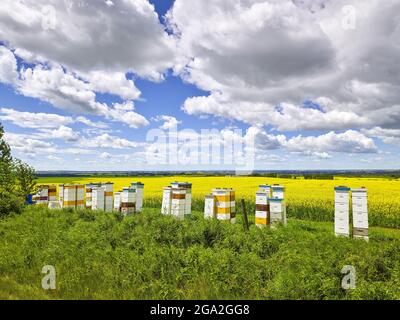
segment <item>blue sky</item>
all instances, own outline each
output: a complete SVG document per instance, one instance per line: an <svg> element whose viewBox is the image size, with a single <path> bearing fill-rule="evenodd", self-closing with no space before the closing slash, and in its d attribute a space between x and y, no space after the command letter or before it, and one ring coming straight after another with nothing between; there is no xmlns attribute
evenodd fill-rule
<svg viewBox="0 0 400 320"><path fill-rule="evenodd" d="M218 129L211 142L221 148L221 154L233 143L239 143L243 149L233 151L233 159L246 157L252 169L399 169L400 111L395 80L382 69L382 65L371 63L368 70L357 67L370 55L374 57L374 39L379 39L382 21L375 14L392 15L390 4L358 23L365 30L371 28L371 43L366 47L363 32L350 34L340 29L332 29L332 20L340 14L340 5L333 5L311 12L309 7L322 1L291 2L287 7L276 1L250 1L236 4L222 0L207 7L200 1L177 0L175 7L170 0L137 0L134 5L117 1L92 2L83 0L81 7L54 0L44 12L45 2L28 0L22 9L10 0L0 11L12 21L0 21L0 73L0 119L15 156L26 161L39 170L161 170L237 169L242 166L236 160L200 165L202 130ZM191 157L192 161L169 161L159 155L164 151L163 140L149 141L148 136L155 128L173 142L175 124L178 131L180 157ZM106 19L100 34L95 23L89 23L93 13ZM398 49L391 43L383 44L386 48L388 63ZM273 27L290 16L299 26ZM375 1L368 5L354 0L356 8L379 6ZM346 50L341 47L347 40L354 45ZM364 57L353 54L362 46ZM37 12L40 19L31 18L30 12ZM339 60L348 56L354 57L354 61ZM399 30L391 26L393 34ZM167 150L167 159L173 155Z"/></svg>

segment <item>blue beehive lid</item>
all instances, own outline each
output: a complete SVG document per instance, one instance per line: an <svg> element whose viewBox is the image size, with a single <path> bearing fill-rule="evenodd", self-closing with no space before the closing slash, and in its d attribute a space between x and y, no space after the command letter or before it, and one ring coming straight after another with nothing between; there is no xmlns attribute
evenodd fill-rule
<svg viewBox="0 0 400 320"><path fill-rule="evenodd" d="M345 186L338 186L333 189L336 191L350 191L350 188Z"/></svg>

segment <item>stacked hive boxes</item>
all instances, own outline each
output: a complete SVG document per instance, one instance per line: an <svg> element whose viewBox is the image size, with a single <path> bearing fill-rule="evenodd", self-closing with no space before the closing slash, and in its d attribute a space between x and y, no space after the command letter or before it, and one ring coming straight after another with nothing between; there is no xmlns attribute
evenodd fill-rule
<svg viewBox="0 0 400 320"><path fill-rule="evenodd" d="M369 239L368 230L369 226L368 221L368 213L367 188L362 188L360 189L352 189L352 202L353 224L353 238L361 238L367 240Z"/></svg>
<svg viewBox="0 0 400 320"><path fill-rule="evenodd" d="M171 185L172 189L184 189L185 191L185 195L184 214L186 216L190 216L191 214L192 194L192 184L188 182L172 182Z"/></svg>
<svg viewBox="0 0 400 320"><path fill-rule="evenodd" d="M180 219L191 216L192 188L192 184L187 182L172 182L171 186L163 188L163 195L162 206L161 210L162 214L167 215L171 214L175 216Z"/></svg>
<svg viewBox="0 0 400 320"><path fill-rule="evenodd" d="M226 221L230 221L232 223L236 222L235 199L235 191L230 188L225 189L221 188L216 188L218 189L213 189L212 194L214 198L215 206L214 205L215 215L218 220Z"/></svg>
<svg viewBox="0 0 400 320"><path fill-rule="evenodd" d="M350 192L350 188L342 186L334 187L335 195L335 234L338 236L349 236L349 214Z"/></svg>
<svg viewBox="0 0 400 320"><path fill-rule="evenodd" d="M167 215L171 214L172 196L172 188L170 187L166 187L162 189L164 190L163 191L162 205L161 212L162 214Z"/></svg>
<svg viewBox="0 0 400 320"><path fill-rule="evenodd" d="M204 212L204 216L206 219L211 218L216 218L216 199L214 195L206 195L205 198Z"/></svg>
<svg viewBox="0 0 400 320"><path fill-rule="evenodd" d="M95 183L97 184L91 183L86 185L86 209L92 209L92 192L94 188L101 187L101 183Z"/></svg>
<svg viewBox="0 0 400 320"><path fill-rule="evenodd" d="M85 195L85 186L83 185L65 184L67 185L61 184L59 187L60 201L63 208L76 208L76 209L85 207L84 197Z"/></svg>
<svg viewBox="0 0 400 320"><path fill-rule="evenodd" d="M121 198L121 212L125 215L129 215L135 213L137 189L131 188L123 188L123 190L120 196Z"/></svg>
<svg viewBox="0 0 400 320"><path fill-rule="evenodd" d="M109 182L101 184L103 189L104 187L104 210L107 212L112 212L113 210L113 183Z"/></svg>
<svg viewBox="0 0 400 320"><path fill-rule="evenodd" d="M256 226L260 227L264 227L269 224L270 216L269 204L270 192L270 188L266 186L260 186L259 190L256 194L256 203L255 222Z"/></svg>
<svg viewBox="0 0 400 320"><path fill-rule="evenodd" d="M272 198L269 198L270 220L271 225L274 225L278 223L287 224L286 204L284 194L285 190L284 186L278 185L273 185L271 188L272 194Z"/></svg>
<svg viewBox="0 0 400 320"><path fill-rule="evenodd" d="M49 201L57 201L57 189L55 185L43 185L36 187L39 189L38 190L37 194L32 197L32 200L36 202L36 204L40 204L47 205Z"/></svg>
<svg viewBox="0 0 400 320"><path fill-rule="evenodd" d="M103 210L109 212L113 211L113 183L108 182L106 183L91 183L86 186L86 208L96 210ZM96 189L96 203L93 203L93 194ZM104 201L102 203L98 201Z"/></svg>
<svg viewBox="0 0 400 320"><path fill-rule="evenodd" d="M285 190L284 186L278 185L274 185L271 187L272 191L272 198L277 199L285 200L284 199L284 194Z"/></svg>
<svg viewBox="0 0 400 320"><path fill-rule="evenodd" d="M186 202L186 189L182 188L172 188L172 193L171 210L171 214L176 217L183 220L185 218Z"/></svg>
<svg viewBox="0 0 400 320"><path fill-rule="evenodd" d="M91 209L94 210L105 210L105 188L103 187L97 187L92 189L91 198L92 196L91 205Z"/></svg>
<svg viewBox="0 0 400 320"><path fill-rule="evenodd" d="M135 183L131 183L131 188L136 189L136 212L141 212L142 210L143 205L144 189L144 184L140 182L133 182Z"/></svg>
<svg viewBox="0 0 400 320"><path fill-rule="evenodd" d="M121 210L121 192L115 192L114 195L114 211L120 212Z"/></svg>

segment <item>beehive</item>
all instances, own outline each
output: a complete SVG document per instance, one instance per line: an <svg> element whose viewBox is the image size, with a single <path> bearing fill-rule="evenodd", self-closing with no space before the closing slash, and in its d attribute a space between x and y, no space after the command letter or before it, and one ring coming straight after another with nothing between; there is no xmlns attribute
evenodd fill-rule
<svg viewBox="0 0 400 320"><path fill-rule="evenodd" d="M88 209L101 210L105 211L110 212L113 210L113 183L109 182L105 183L91 183L86 185L86 208ZM97 203L95 206L97 208L104 208L102 209L94 209L93 206L92 200L93 194L93 190L97 188L104 188L105 192L104 197L104 204Z"/></svg>
<svg viewBox="0 0 400 320"><path fill-rule="evenodd" d="M183 188L172 188L172 193L171 210L171 214L179 219L183 219L185 218L186 206L186 199L187 189Z"/></svg>
<svg viewBox="0 0 400 320"><path fill-rule="evenodd" d="M192 194L192 184L188 182L172 182L171 185L172 189L184 189L186 190L185 195L185 210L184 215L186 216L190 216L191 214Z"/></svg>
<svg viewBox="0 0 400 320"><path fill-rule="evenodd" d="M353 229L353 237L368 240L369 238L368 230L369 226L368 217L368 205L367 190L365 187L360 189L352 189L352 207Z"/></svg>
<svg viewBox="0 0 400 320"><path fill-rule="evenodd" d="M264 184L266 185L260 185L259 188L258 193L263 193L267 194L268 198L272 197L271 196L272 187L270 185Z"/></svg>
<svg viewBox="0 0 400 320"><path fill-rule="evenodd" d="M113 210L113 183L109 182L105 183L103 183L102 186L104 189L104 211L108 212L112 212Z"/></svg>
<svg viewBox="0 0 400 320"><path fill-rule="evenodd" d="M105 193L106 195L105 187L97 187L92 189L92 204L91 209L94 210L105 210Z"/></svg>
<svg viewBox="0 0 400 320"><path fill-rule="evenodd" d="M144 193L144 184L140 182L134 182L131 184L131 188L133 188L137 190L136 195L136 212L142 212Z"/></svg>
<svg viewBox="0 0 400 320"><path fill-rule="evenodd" d="M261 191L265 191L264 189L260 189L256 194L256 203L255 222L256 226L260 227L264 227L268 225L269 224L270 216L269 204L268 199L269 197L267 192L259 192Z"/></svg>
<svg viewBox="0 0 400 320"><path fill-rule="evenodd" d="M135 209L136 203L136 193L137 189L129 188L123 188L123 190L121 194L121 212L125 215L129 215L135 213L136 207Z"/></svg>
<svg viewBox="0 0 400 320"><path fill-rule="evenodd" d="M216 218L216 197L213 195L206 195L205 198L204 212L204 216L206 219L211 218Z"/></svg>
<svg viewBox="0 0 400 320"><path fill-rule="evenodd" d="M164 190L163 191L162 205L161 212L162 214L167 215L171 214L172 195L172 188L170 187L166 187L162 189Z"/></svg>
<svg viewBox="0 0 400 320"><path fill-rule="evenodd" d="M57 201L57 189L56 185L50 185L48 189L48 201Z"/></svg>
<svg viewBox="0 0 400 320"><path fill-rule="evenodd" d="M57 189L55 185L41 185L37 187L38 191L37 192L32 198L32 200L36 202L36 204L43 205L47 205L49 201L57 201Z"/></svg>
<svg viewBox="0 0 400 320"><path fill-rule="evenodd" d="M84 185L72 184L67 184L63 185L60 185L60 200L63 208L68 208L83 209L85 206L84 198L85 194L85 187Z"/></svg>
<svg viewBox="0 0 400 320"><path fill-rule="evenodd" d="M268 199L270 214L270 223L273 227L277 224L282 224L286 225L287 223L286 210L286 204L284 199L276 198L270 198Z"/></svg>
<svg viewBox="0 0 400 320"><path fill-rule="evenodd" d="M344 186L334 187L335 197L335 234L338 236L350 236L349 223L349 215L350 193L350 188Z"/></svg>
<svg viewBox="0 0 400 320"><path fill-rule="evenodd" d="M272 193L272 198L278 199L282 199L282 201L285 197L284 196L285 191L285 187L280 185L273 185L272 187L271 185Z"/></svg>
<svg viewBox="0 0 400 320"><path fill-rule="evenodd" d="M227 221L231 221L231 223L236 223L235 198L235 191L232 189L228 189L216 188L218 189L213 189L212 194L215 198L216 216L218 220Z"/></svg>
<svg viewBox="0 0 400 320"><path fill-rule="evenodd" d="M114 195L114 203L113 208L114 206L114 211L120 212L121 210L121 192L115 192Z"/></svg>
<svg viewBox="0 0 400 320"><path fill-rule="evenodd" d="M37 192L33 197L33 202L34 200L37 205L47 205L48 203L48 186L44 185L42 185L37 187Z"/></svg>
<svg viewBox="0 0 400 320"><path fill-rule="evenodd" d="M86 208L88 209L92 209L92 192L93 188L100 187L101 187L101 183L91 183L86 185L86 191L85 189L86 195Z"/></svg>

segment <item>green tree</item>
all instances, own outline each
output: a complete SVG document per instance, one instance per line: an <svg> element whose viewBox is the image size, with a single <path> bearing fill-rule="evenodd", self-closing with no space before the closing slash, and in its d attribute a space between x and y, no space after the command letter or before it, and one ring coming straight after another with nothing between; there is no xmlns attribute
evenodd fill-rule
<svg viewBox="0 0 400 320"><path fill-rule="evenodd" d="M34 168L20 160L16 159L14 162L15 169L15 173L17 185L17 191L19 195L24 198L29 194L32 194L36 192L36 176Z"/></svg>
<svg viewBox="0 0 400 320"><path fill-rule="evenodd" d="M4 139L4 130L2 125L0 123L0 217L15 213L21 213L25 200L27 194L34 190L34 169L19 160L14 161L9 144Z"/></svg>

